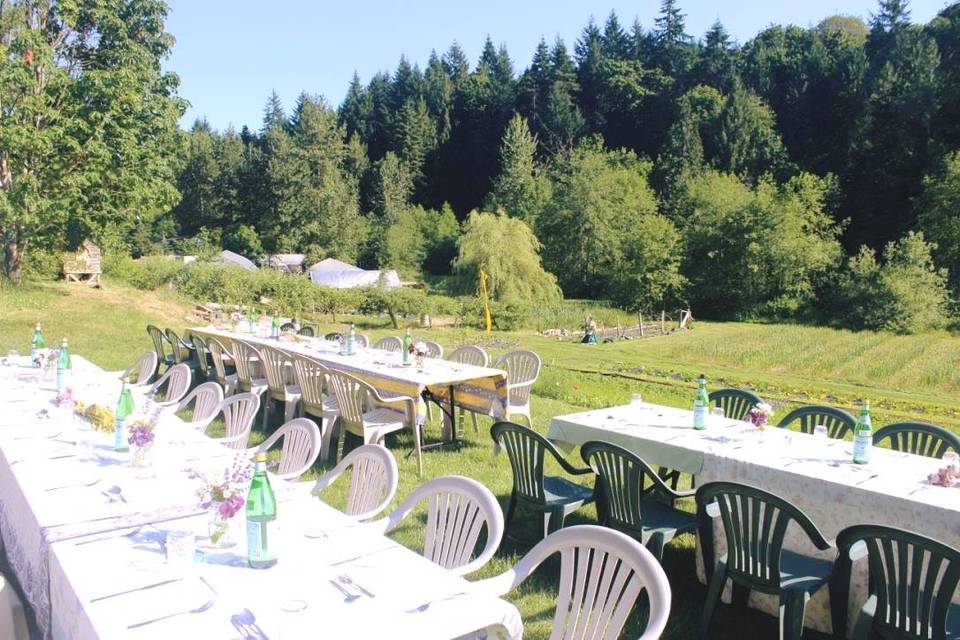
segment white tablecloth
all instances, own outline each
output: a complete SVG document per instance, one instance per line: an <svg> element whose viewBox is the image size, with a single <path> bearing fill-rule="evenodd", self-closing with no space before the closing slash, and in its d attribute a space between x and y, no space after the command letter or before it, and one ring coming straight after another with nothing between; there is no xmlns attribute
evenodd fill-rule
<svg viewBox="0 0 960 640"><path fill-rule="evenodd" d="M692 411L641 403L560 416L551 421L548 437L567 449L591 440L610 441L635 453L647 462L697 474L697 485L713 481L732 481L755 486L786 498L806 513L830 541L845 527L862 523L881 524L915 531L955 547L960 547L960 489L930 486L925 479L943 463L932 459L874 447L870 465L852 465L852 444L768 426L762 433L746 423L710 417L706 431L692 430ZM828 588L822 588L806 608L806 624L821 631L831 631ZM837 551L818 552L795 525L790 525L786 548L832 560ZM852 607L859 607L866 593L866 565L860 562L854 575ZM777 610L775 599L753 593L750 604L774 614ZM726 552L726 545L719 523L715 521L716 557ZM703 578L702 562L698 555L698 570Z"/></svg>
<svg viewBox="0 0 960 640"><path fill-rule="evenodd" d="M225 553L208 553L197 570L172 576L162 557L160 544L165 528L191 528L205 534L209 517L197 507L197 481L189 479L184 469L219 470L228 467L236 454L168 415L158 425L153 467L146 471L129 466L130 454L112 452L113 435L78 430L78 423L64 417L50 404L52 381L13 386L6 369L0 389L0 533L8 559L46 638L174 637L245 638L278 638L282 622L277 598L288 592L309 605L306 611L287 624L284 637L297 637L296 628L347 628L348 622L375 637L392 626L400 633L383 637L454 637L486 629L512 638L521 635L519 615L513 606L496 598L467 595L468 582L451 576L418 555L378 535L335 532L347 522L345 516L306 495L310 485L280 483L275 487L287 543L277 567L262 572L246 568L242 515L236 519L241 544ZM321 579L333 570L335 578L346 569L328 567L338 560L349 560L349 575L379 596L344 609L339 623L327 618L337 603L333 586ZM113 406L120 384L76 356L73 382L81 398ZM130 630L126 626L177 611L162 610L184 604L186 612L208 602L193 603L195 596L216 601L201 614L182 615ZM304 530L319 527L329 531L326 538L306 538ZM78 434L94 446L87 451L76 446ZM132 592L112 599L103 597L128 590ZM377 561L360 561L373 552Z"/></svg>

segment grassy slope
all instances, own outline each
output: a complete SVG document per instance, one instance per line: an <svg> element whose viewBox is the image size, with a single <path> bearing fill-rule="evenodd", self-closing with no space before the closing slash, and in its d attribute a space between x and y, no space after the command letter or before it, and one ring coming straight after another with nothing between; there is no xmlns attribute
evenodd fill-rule
<svg viewBox="0 0 960 640"><path fill-rule="evenodd" d="M877 424L913 415L958 428L958 403L951 398L957 387L960 340L944 335L901 337L878 334L856 334L828 329L767 325L698 323L694 331L662 338L585 347L525 333L496 334L491 340L479 332L454 329L430 331L430 337L450 346L467 342L485 342L493 354L522 345L540 352L546 365L535 390L533 405L536 427L544 432L551 416L621 402L639 390L647 400L680 406L689 405L692 377L703 371L711 380L756 387L764 396L782 404L779 414L797 402L824 401L851 407L855 399L867 396L878 406ZM0 289L0 354L12 347L27 350L31 324L39 318L49 339L68 336L75 351L108 368L121 368L150 345L143 327L148 323L181 328L189 325L189 305L168 292L144 293L109 281L102 291L45 282L20 289ZM427 453L425 478L418 478L412 460L403 457L411 442L403 434L390 443L401 463L400 499L426 478L456 473L480 479L505 501L511 488L507 460L491 456L486 420L477 434L468 425L464 448ZM692 638L705 590L693 577L693 540L680 540L669 549L665 563L675 591L674 611L665 638ZM549 572L529 583L511 598L523 612L527 638L547 638L554 599ZM751 612L740 614L721 606L717 618L717 639L736 638L747 624L756 637L775 637L775 622L768 617ZM476 578L494 574L509 568L530 544L507 541L502 552ZM395 333L382 322L358 319L364 332L374 337ZM403 543L416 547L419 528L412 522L396 535ZM518 535L530 541L537 533L533 517ZM591 507L572 518L570 522L591 522L595 514ZM342 499L344 486L335 486L331 491L331 502ZM427 438L437 438L437 427L431 424Z"/></svg>

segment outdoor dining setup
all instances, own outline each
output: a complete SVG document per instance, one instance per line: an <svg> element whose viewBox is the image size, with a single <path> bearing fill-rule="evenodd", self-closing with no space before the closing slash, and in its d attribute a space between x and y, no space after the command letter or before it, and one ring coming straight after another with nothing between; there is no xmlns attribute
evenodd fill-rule
<svg viewBox="0 0 960 640"><path fill-rule="evenodd" d="M0 535L5 563L0 588L0 639L197 638L522 638L525 624L511 597L533 573L549 576L557 596L549 611L553 639L658 638L668 629L673 599L703 599L697 638L710 638L715 613L725 606L754 607L778 618L781 638L800 638L806 628L841 638L952 638L960 635L960 439L948 430L927 423L900 423L873 430L866 400L855 416L837 407L805 406L780 416L752 390L709 389L701 376L688 410L645 402L638 393L626 404L553 417L545 434L535 428L529 400L543 363L533 351L515 348L492 360L481 345L460 344L451 350L406 333L373 342L351 326L327 335L274 320L174 330L146 327L153 348L122 371L106 371L71 351L67 340L48 350L38 324L30 356L11 353L0 360ZM511 493L499 496L468 473L432 477L431 449L456 447L470 426L490 433L490 462L512 477ZM673 592L663 563L666 548L682 537L697 541L695 570L706 594ZM491 576L488 565L508 538L523 546L513 569ZM416 456L415 488L400 492L402 459ZM402 545L390 536L402 527L423 529L417 545ZM439 420L440 438L430 443L424 428ZM583 525L586 505L594 505L596 518Z"/></svg>

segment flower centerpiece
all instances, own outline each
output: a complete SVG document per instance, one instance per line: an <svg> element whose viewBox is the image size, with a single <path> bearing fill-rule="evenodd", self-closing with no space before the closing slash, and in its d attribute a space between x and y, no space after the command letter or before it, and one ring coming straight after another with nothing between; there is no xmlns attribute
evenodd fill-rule
<svg viewBox="0 0 960 640"><path fill-rule="evenodd" d="M33 362L36 367L40 369L43 379L48 380L54 379L60 354L60 348L48 349L46 353L39 352Z"/></svg>
<svg viewBox="0 0 960 640"><path fill-rule="evenodd" d="M132 455L131 460L131 465L136 467L145 468L149 466L150 462L149 455L155 440L155 431L162 408L149 401L145 405L141 414L134 417L127 426L129 435L127 441L131 448Z"/></svg>
<svg viewBox="0 0 960 640"><path fill-rule="evenodd" d="M194 470L189 470L189 478L201 480L201 484L197 491L200 508L207 510L210 515L209 536L211 547L226 547L232 544L229 534L231 519L244 508L246 494L249 488L253 473L252 464L242 455L237 455L231 466L218 473L205 473Z"/></svg>
<svg viewBox="0 0 960 640"><path fill-rule="evenodd" d="M758 429L763 429L768 422L770 417L774 414L774 410L770 404L763 402L759 402L747 414L747 420Z"/></svg>
<svg viewBox="0 0 960 640"><path fill-rule="evenodd" d="M429 355L429 350L424 342L420 341L415 342L411 342L409 349L409 353L414 356L417 369L423 369L423 359Z"/></svg>
<svg viewBox="0 0 960 640"><path fill-rule="evenodd" d="M78 402L74 395L73 389L68 386L58 393L51 402L55 406L59 409L59 417L63 424L72 422L77 403Z"/></svg>
<svg viewBox="0 0 960 640"><path fill-rule="evenodd" d="M960 486L960 467L954 464L948 464L934 473L930 474L928 479L931 484L946 487Z"/></svg>

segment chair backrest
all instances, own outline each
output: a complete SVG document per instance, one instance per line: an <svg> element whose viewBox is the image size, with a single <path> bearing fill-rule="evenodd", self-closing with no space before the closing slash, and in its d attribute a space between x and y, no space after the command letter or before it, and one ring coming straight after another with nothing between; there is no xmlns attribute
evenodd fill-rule
<svg viewBox="0 0 960 640"><path fill-rule="evenodd" d="M149 383L156 373L158 366L158 359L156 353L152 351L146 351L128 368L121 374L120 379L129 384L142 385ZM131 382L132 377L134 378Z"/></svg>
<svg viewBox="0 0 960 640"><path fill-rule="evenodd" d="M723 409L725 417L734 420L745 420L750 410L763 401L760 397L749 391L731 388L727 388L711 392L708 396L711 403L715 406Z"/></svg>
<svg viewBox="0 0 960 640"><path fill-rule="evenodd" d="M422 502L428 502L423 556L457 575L465 575L479 569L487 563L499 547L504 531L503 513L496 498L489 489L475 480L461 476L447 476L430 480L416 489L388 516L385 531L392 531ZM479 538L485 528L487 533L484 548L474 557Z"/></svg>
<svg viewBox="0 0 960 640"><path fill-rule="evenodd" d="M827 427L829 438L844 439L847 434L853 431L856 421L852 415L842 409L826 406L809 405L797 408L784 417L777 426L783 428L788 427L795 422L799 422L800 430L805 433L813 433L817 425L823 425Z"/></svg>
<svg viewBox="0 0 960 640"><path fill-rule="evenodd" d="M960 453L960 437L944 428L932 424L915 422L902 422L888 425L879 429L874 433L873 442L879 445L888 440L891 449L939 459L950 450Z"/></svg>
<svg viewBox="0 0 960 640"><path fill-rule="evenodd" d="M368 400L374 392L373 387L364 381L343 372L335 370L329 370L327 375L328 391L335 396L339 409L341 422L342 421L353 427L362 427L363 417L368 405Z"/></svg>
<svg viewBox="0 0 960 640"><path fill-rule="evenodd" d="M218 440L232 449L242 450L246 449L252 425L260 406L260 398L254 393L238 393L224 399L220 406L224 417L225 427L225 435Z"/></svg>
<svg viewBox="0 0 960 640"><path fill-rule="evenodd" d="M496 422L491 428L491 436L496 444L506 450L513 472L513 491L532 501L541 502L545 500L543 467L545 455L548 451L558 461L562 460L562 456L546 438L533 430L511 422Z"/></svg>
<svg viewBox="0 0 960 640"><path fill-rule="evenodd" d="M153 397L162 390L164 391L164 399L159 403L168 406L178 404L188 392L191 384L191 371L188 365L184 363L178 363L169 368L159 379L152 384L148 391L148 395Z"/></svg>
<svg viewBox="0 0 960 640"><path fill-rule="evenodd" d="M189 361L191 357L190 351L177 333L172 328L167 328L165 331L167 338L172 347L172 355L175 363L184 363Z"/></svg>
<svg viewBox="0 0 960 640"><path fill-rule="evenodd" d="M268 345L262 345L259 350L268 388L271 394L281 394L285 393L287 376L286 372L291 362L291 356L286 352L279 348Z"/></svg>
<svg viewBox="0 0 960 640"><path fill-rule="evenodd" d="M489 365L489 357L485 350L478 346L472 345L464 345L457 348L449 354L447 360L475 366L485 367Z"/></svg>
<svg viewBox="0 0 960 640"><path fill-rule="evenodd" d="M293 360L294 373L296 382L300 388L304 412L322 417L324 397L327 387L327 375L330 369L312 358L297 355Z"/></svg>
<svg viewBox="0 0 960 640"><path fill-rule="evenodd" d="M282 448L278 466L275 471L275 475L282 480L294 480L311 468L321 453L321 436L319 428L315 422L307 418L296 418L284 424L268 438L255 449L266 453L278 440L283 439Z"/></svg>
<svg viewBox="0 0 960 640"><path fill-rule="evenodd" d="M178 403L175 412L179 412L193 404L193 411L189 424L195 428L205 430L219 413L224 396L222 387L216 382L207 382L197 386Z"/></svg>
<svg viewBox="0 0 960 640"><path fill-rule="evenodd" d="M834 629L846 630L847 608L851 567L851 551L854 545L861 542L865 544L868 558L870 594L877 598L873 619L873 629L881 632L884 638L912 638L928 640L945 640L948 636L947 622L952 600L960 581L960 551L930 538L892 527L865 524L852 526L840 532L836 540L838 549L837 574L845 584L838 585L843 597L833 600ZM831 583L831 597L835 589Z"/></svg>
<svg viewBox="0 0 960 640"><path fill-rule="evenodd" d="M296 325L290 322L286 322L281 325L279 329L281 333L294 332L296 329Z"/></svg>
<svg viewBox="0 0 960 640"><path fill-rule="evenodd" d="M541 369L541 358L535 353L528 350L518 350L503 355L494 363L494 368L506 370L509 390L509 399L511 404L521 406L528 403L532 386L537 379Z"/></svg>
<svg viewBox="0 0 960 640"><path fill-rule="evenodd" d="M200 336L191 332L190 339L194 349L194 355L199 368L204 377L209 378L209 365L207 357L209 350L207 342Z"/></svg>
<svg viewBox="0 0 960 640"><path fill-rule="evenodd" d="M669 582L659 562L641 543L619 531L594 525L577 525L564 528L551 534L534 546L513 569L495 577L473 583L476 589L503 596L527 579L539 565L555 554L560 553L560 573L555 612L550 640L614 640L618 638L639 597L646 591L649 608L647 623L640 640L655 640L661 636L668 621L671 604L671 592Z"/></svg>
<svg viewBox="0 0 960 640"><path fill-rule="evenodd" d="M375 343L374 348L377 349L394 352L402 350L403 344L401 338L394 336L389 336L382 338Z"/></svg>
<svg viewBox="0 0 960 640"><path fill-rule="evenodd" d="M443 346L436 342L432 341L424 341L424 345L426 346L428 353L428 357L433 358L439 359L443 358L444 352Z"/></svg>
<svg viewBox="0 0 960 640"><path fill-rule="evenodd" d="M638 532L642 530L644 496L657 490L664 495L673 496L675 494L649 465L633 453L613 444L599 441L593 441L582 444L580 451L581 457L597 475L601 490L595 495L604 502L604 511L615 528Z"/></svg>
<svg viewBox="0 0 960 640"><path fill-rule="evenodd" d="M234 361L237 377L237 386L240 391L248 392L252 389L253 383L253 364L256 360L262 362L262 357L260 351L255 347L250 344L237 339L233 344L234 354Z"/></svg>
<svg viewBox="0 0 960 640"><path fill-rule="evenodd" d="M221 385L226 386L227 382L227 375L223 357L228 354L232 359L232 355L216 338L211 338L207 343L213 364L214 372L217 380Z"/></svg>
<svg viewBox="0 0 960 640"><path fill-rule="evenodd" d="M327 487L348 469L352 469L350 484L344 513L358 520L367 520L381 512L392 500L396 492L399 480L399 471L393 454L383 446L375 444L366 444L355 448L341 460L334 469L317 480L313 493L318 493Z"/></svg>
<svg viewBox="0 0 960 640"><path fill-rule="evenodd" d="M146 329L154 344L154 348L158 358L158 365L166 361L166 353L164 343L170 344L168 340L161 329L153 325L147 325Z"/></svg>
<svg viewBox="0 0 960 640"><path fill-rule="evenodd" d="M713 526L707 515L714 504L718 507L727 542L727 569L731 576L766 593L776 593L781 589L780 562L787 526L794 520L807 534L819 549L829 548L829 544L809 518L798 508L781 497L751 486L729 482L712 482L700 486L695 495L701 522L701 532Z"/></svg>
<svg viewBox="0 0 960 640"><path fill-rule="evenodd" d="M367 348L369 344L369 340L366 335L360 334L356 334L355 339L355 346L359 348Z"/></svg>
<svg viewBox="0 0 960 640"><path fill-rule="evenodd" d="M299 328L298 334L302 336L309 337L315 337L315 331L313 327L305 325Z"/></svg>
<svg viewBox="0 0 960 640"><path fill-rule="evenodd" d="M324 340L330 341L334 341L338 342L342 340L343 334L338 332L331 332L324 335Z"/></svg>

